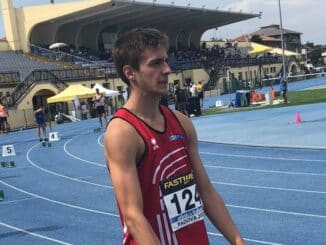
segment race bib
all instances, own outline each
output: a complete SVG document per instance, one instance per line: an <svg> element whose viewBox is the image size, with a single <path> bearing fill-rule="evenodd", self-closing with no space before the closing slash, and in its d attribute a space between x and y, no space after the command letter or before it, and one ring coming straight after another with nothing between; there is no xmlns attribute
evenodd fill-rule
<svg viewBox="0 0 326 245"><path fill-rule="evenodd" d="M167 209L169 218L173 231L176 231L186 226L201 220L203 220L205 214L203 207L202 202L199 196L195 182L193 173L192 171L184 174L161 182L160 185L163 197L164 202Z"/></svg>

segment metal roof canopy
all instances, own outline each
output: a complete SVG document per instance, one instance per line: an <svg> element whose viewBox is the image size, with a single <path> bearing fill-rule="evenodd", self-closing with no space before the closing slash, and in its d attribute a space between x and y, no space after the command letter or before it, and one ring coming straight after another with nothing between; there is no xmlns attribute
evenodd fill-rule
<svg viewBox="0 0 326 245"><path fill-rule="evenodd" d="M114 30L118 33L137 27L155 27L167 33L172 38L171 42L172 46L178 41L174 39L177 38L181 32L185 37L182 41L188 40L187 45L194 42L198 47L201 36L204 32L210 29L220 27L225 25L261 16L258 14L253 14L238 12L222 11L203 8L186 7L178 6L171 4L148 3L124 0L113 0L100 4L93 7L64 16L59 17L46 22L40 23L39 26L49 26L53 25L57 26L57 32L64 29L75 28L81 28L84 32L92 31L95 25L99 29L97 34L104 30Z"/></svg>

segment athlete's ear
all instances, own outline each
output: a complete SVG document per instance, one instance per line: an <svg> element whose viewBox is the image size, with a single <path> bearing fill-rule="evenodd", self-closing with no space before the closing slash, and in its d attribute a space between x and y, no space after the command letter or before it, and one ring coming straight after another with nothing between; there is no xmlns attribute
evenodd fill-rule
<svg viewBox="0 0 326 245"><path fill-rule="evenodd" d="M123 72L127 79L131 81L132 80L134 80L134 76L135 74L133 68L129 65L125 65L123 68Z"/></svg>

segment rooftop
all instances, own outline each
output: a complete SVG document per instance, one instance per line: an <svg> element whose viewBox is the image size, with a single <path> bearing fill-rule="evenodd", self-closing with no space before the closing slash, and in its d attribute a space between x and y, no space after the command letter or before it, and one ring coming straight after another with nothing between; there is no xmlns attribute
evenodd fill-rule
<svg viewBox="0 0 326 245"><path fill-rule="evenodd" d="M281 35L281 30L280 25L273 24L271 25L262 27L257 31L250 34L253 35L260 35L273 36L277 36ZM283 34L298 34L300 35L303 34L299 32L286 29L283 28Z"/></svg>

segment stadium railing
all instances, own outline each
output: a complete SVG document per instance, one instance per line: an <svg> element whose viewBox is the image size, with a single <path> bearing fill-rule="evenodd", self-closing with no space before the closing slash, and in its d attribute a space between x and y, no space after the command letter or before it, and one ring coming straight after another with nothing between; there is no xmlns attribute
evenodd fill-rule
<svg viewBox="0 0 326 245"><path fill-rule="evenodd" d="M0 72L0 87L10 87L19 83L20 81L20 73L17 71L12 71L8 72Z"/></svg>

